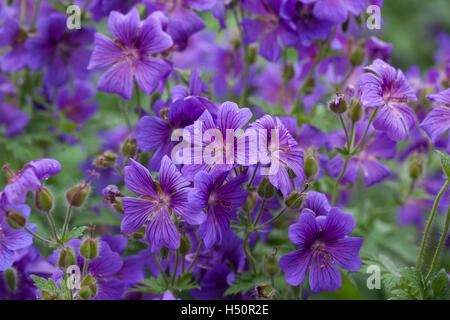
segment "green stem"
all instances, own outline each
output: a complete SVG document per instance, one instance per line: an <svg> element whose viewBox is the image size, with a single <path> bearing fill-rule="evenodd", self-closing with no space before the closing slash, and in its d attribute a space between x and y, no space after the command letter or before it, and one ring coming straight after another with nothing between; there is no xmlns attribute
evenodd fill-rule
<svg viewBox="0 0 450 320"><path fill-rule="evenodd" d="M85 259L85 262L83 266L82 277L84 278L86 276L88 264L89 264L89 259Z"/></svg>
<svg viewBox="0 0 450 320"><path fill-rule="evenodd" d="M257 230L261 229L269 225L279 219L287 210L287 208L284 208L274 217L268 221L263 224L260 225L256 227L256 231Z"/></svg>
<svg viewBox="0 0 450 320"><path fill-rule="evenodd" d="M350 139L348 133L348 131L345 124L341 113L340 115L339 113L338 117L340 121L343 128L345 134L346 140L348 147L350 144Z"/></svg>
<svg viewBox="0 0 450 320"><path fill-rule="evenodd" d="M56 244L56 243L50 240L46 239L34 232L26 226L24 226L24 229L28 232L34 237L42 241L51 245L51 246L55 246Z"/></svg>
<svg viewBox="0 0 450 320"><path fill-rule="evenodd" d="M336 181L333 191L331 206L334 206L336 200L340 182L342 179L345 173L350 157L347 157L345 160L343 167Z"/></svg>
<svg viewBox="0 0 450 320"><path fill-rule="evenodd" d="M252 232L249 231L248 230L244 240L243 247L245 253L250 264L250 265L252 272L255 272L256 270L256 263L254 258L252 255L250 250L248 246L248 242Z"/></svg>
<svg viewBox="0 0 450 320"><path fill-rule="evenodd" d="M138 87L136 80L135 82L135 90L137 99L138 109L138 115L139 119L141 118L142 114L141 98L139 86Z"/></svg>
<svg viewBox="0 0 450 320"><path fill-rule="evenodd" d="M64 241L65 236L67 231L69 222L70 220L72 209L72 205L69 204L67 208L64 222L63 226L63 230L61 238L61 241Z"/></svg>
<svg viewBox="0 0 450 320"><path fill-rule="evenodd" d="M367 126L364 131L363 135L356 146L351 153L352 153L356 152L364 141L370 127L370 126L375 119L375 118L378 113L380 109L381 108L376 108L376 109L372 114Z"/></svg>
<svg viewBox="0 0 450 320"><path fill-rule="evenodd" d="M121 111L128 128L130 132L130 134L133 128L131 124L130 120L128 116L128 112L126 103L124 101L120 100L119 103L120 109Z"/></svg>
<svg viewBox="0 0 450 320"><path fill-rule="evenodd" d="M194 265L194 264L196 261L198 257L201 250L201 248L203 244L203 239L200 240L200 241L194 257L190 264L186 270L186 273L188 273Z"/></svg>
<svg viewBox="0 0 450 320"><path fill-rule="evenodd" d="M60 240L56 229L56 225L54 220L53 217L50 212L46 212L45 215L46 217L52 232L54 237L55 237L55 239L58 243Z"/></svg>
<svg viewBox="0 0 450 320"><path fill-rule="evenodd" d="M30 30L34 29L36 24L37 19L37 15L40 7L40 0L35 0L34 5L34 11L31 22L30 26Z"/></svg>
<svg viewBox="0 0 450 320"><path fill-rule="evenodd" d="M252 223L252 227L256 227L262 215L262 214L266 201L265 197L262 202L260 210L253 224Z"/></svg>
<svg viewBox="0 0 450 320"><path fill-rule="evenodd" d="M258 162L256 165L250 181L247 185L246 187L247 191L251 186L253 182L256 175L256 173L260 163Z"/></svg>
<svg viewBox="0 0 450 320"><path fill-rule="evenodd" d="M418 271L421 267L424 251L425 246L432 223L434 219L437 207L442 196L446 189L449 184L449 179L447 179L438 194L434 202L430 216L426 225L421 244L418 256L416 267ZM448 215L447 213L447 217L448 219Z"/></svg>
<svg viewBox="0 0 450 320"><path fill-rule="evenodd" d="M443 232L440 239L437 249L433 258L431 267L426 277L425 282L426 283L429 281L437 266L440 254L446 238L448 233L450 221L450 205L449 207L446 215Z"/></svg>
<svg viewBox="0 0 450 320"><path fill-rule="evenodd" d="M167 284L169 284L168 278L167 277L164 271L164 270L161 265L158 257L155 252L154 254L153 252L153 256L156 263L160 272Z"/></svg>
<svg viewBox="0 0 450 320"><path fill-rule="evenodd" d="M21 0L20 15L20 25L21 29L23 29L25 25L26 15L26 5L27 1L25 0Z"/></svg>
<svg viewBox="0 0 450 320"><path fill-rule="evenodd" d="M179 260L179 251L177 248L176 253L176 257L175 264L172 276L172 281L171 279L172 286L175 286L175 283L178 266Z"/></svg>

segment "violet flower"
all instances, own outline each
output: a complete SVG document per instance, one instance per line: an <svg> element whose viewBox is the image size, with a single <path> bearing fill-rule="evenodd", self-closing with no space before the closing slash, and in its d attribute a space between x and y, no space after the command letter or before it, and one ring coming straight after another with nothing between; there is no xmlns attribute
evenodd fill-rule
<svg viewBox="0 0 450 320"><path fill-rule="evenodd" d="M374 61L374 63L366 68L366 72L360 77L361 101L364 107L369 108L379 108L379 111L373 123L375 129L385 132L392 140L399 141L405 138L407 139L410 131L415 124L416 118L414 113L406 103L409 101L417 101L417 98L408 81L401 70L397 70L382 60L378 59Z"/></svg>
<svg viewBox="0 0 450 320"><path fill-rule="evenodd" d="M171 67L167 62L159 58L151 57L153 55L169 49L173 43L169 35L162 30L161 23L157 15L151 15L141 23L138 10L134 8L125 15L115 11L111 12L108 19L108 29L116 41L112 40L100 33L95 33L94 49L88 65L89 70L98 69L111 66L100 78L97 86L99 90L109 93L115 93L125 99L130 101L133 91L133 80L135 80L140 89L146 94L152 94L157 88L161 80L170 73Z"/></svg>
<svg viewBox="0 0 450 320"><path fill-rule="evenodd" d="M229 172L216 172L212 174L202 171L196 174L194 180L194 187L190 192L188 196L189 202L193 210L197 210L201 215L206 207L206 219L200 226L199 233L199 237L204 240L205 247L209 250L216 242L221 243L225 231L229 230L231 219L235 218L236 209L244 204L249 193L239 186L246 181L247 177L243 175L233 178L226 182Z"/></svg>
<svg viewBox="0 0 450 320"><path fill-rule="evenodd" d="M130 159L131 165L125 168L125 183L129 189L140 196L139 198L123 197L124 215L121 226L121 231L125 233L132 233L136 231L145 224L147 224L146 234L152 252L157 252L164 246L169 249L174 250L178 248L180 244L179 234L172 219L176 215L184 219L187 223L197 225L203 222L205 216L200 212L192 212L188 203L188 194L191 189L186 187L190 184L181 174L169 158L165 155L161 162L161 167L159 173L159 183L154 182L148 170L136 161Z"/></svg>
<svg viewBox="0 0 450 320"><path fill-rule="evenodd" d="M286 274L286 281L293 286L298 286L303 282L309 269L309 283L313 294L325 291L331 292L341 288L341 275L336 265L344 269L351 271L358 271L361 264L361 259L359 255L359 251L363 241L363 238L351 237L347 236L354 230L355 222L351 214L341 212L338 208L332 208L326 216L320 216L316 218L311 212L304 212L300 215L299 222L290 226L289 231L289 239L297 246L301 248L281 257L279 263L280 267Z"/></svg>

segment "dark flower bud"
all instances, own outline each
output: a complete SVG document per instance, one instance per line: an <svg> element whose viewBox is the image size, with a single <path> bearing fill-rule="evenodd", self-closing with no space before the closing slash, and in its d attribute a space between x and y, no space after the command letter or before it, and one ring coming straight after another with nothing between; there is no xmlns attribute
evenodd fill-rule
<svg viewBox="0 0 450 320"><path fill-rule="evenodd" d="M349 116L352 122L357 122L362 119L363 115L363 110L362 103L358 100L356 100L352 99L352 101L350 105Z"/></svg>
<svg viewBox="0 0 450 320"><path fill-rule="evenodd" d="M12 268L10 268L5 271L4 271L3 275L5 282L10 290L10 291L15 292L16 290L16 286L17 282L16 271Z"/></svg>
<svg viewBox="0 0 450 320"><path fill-rule="evenodd" d="M62 300L61 295L59 293L53 294L47 291L43 290L42 293L43 300Z"/></svg>
<svg viewBox="0 0 450 320"><path fill-rule="evenodd" d="M84 204L89 193L90 188L89 184L81 183L77 184L69 189L66 193L66 199L70 205L77 207L81 207Z"/></svg>
<svg viewBox="0 0 450 320"><path fill-rule="evenodd" d="M257 202L258 195L257 192L253 192L255 191L251 192L250 192L246 200L246 201L243 206L243 210L247 212L247 211L251 211L255 206Z"/></svg>
<svg viewBox="0 0 450 320"><path fill-rule="evenodd" d="M137 231L132 234L131 235L132 238L136 240L138 240L144 238L144 237L146 233L146 227L145 225L143 226Z"/></svg>
<svg viewBox="0 0 450 320"><path fill-rule="evenodd" d="M268 284L264 283L260 284L258 284L255 288L255 295L258 301L259 300L272 300L272 298L275 292L274 288Z"/></svg>
<svg viewBox="0 0 450 320"><path fill-rule="evenodd" d="M268 275L272 277L276 275L277 274L279 269L275 254L272 254L268 256L265 261L265 270Z"/></svg>
<svg viewBox="0 0 450 320"><path fill-rule="evenodd" d="M290 80L294 77L295 73L293 66L291 63L286 63L283 70L283 80L286 82Z"/></svg>
<svg viewBox="0 0 450 320"><path fill-rule="evenodd" d="M136 139L131 139L127 138L122 147L122 154L126 157L128 158L133 157L137 149Z"/></svg>
<svg viewBox="0 0 450 320"><path fill-rule="evenodd" d="M81 244L80 249L80 254L86 259L93 259L97 257L98 255L98 239L88 238Z"/></svg>
<svg viewBox="0 0 450 320"><path fill-rule="evenodd" d="M252 65L256 62L258 53L256 49L257 48L249 46L251 47L247 47L247 49L245 53L245 60L248 65Z"/></svg>
<svg viewBox="0 0 450 320"><path fill-rule="evenodd" d="M354 67L358 66L362 64L365 58L365 52L364 48L359 45L358 45L352 53L351 52L350 61L351 65Z"/></svg>
<svg viewBox="0 0 450 320"><path fill-rule="evenodd" d="M76 257L74 252L72 248L70 247L65 247L60 249L60 252L58 261L58 265L62 268L68 268L69 266L76 265Z"/></svg>
<svg viewBox="0 0 450 320"><path fill-rule="evenodd" d="M96 280L91 276L93 275L88 274L82 282L81 287L78 294L80 298L85 299L83 300L88 300L96 296L97 294L97 285Z"/></svg>
<svg viewBox="0 0 450 320"><path fill-rule="evenodd" d="M6 211L6 213L5 217L9 226L14 229L20 229L24 227L26 223L26 218L20 211L10 209Z"/></svg>
<svg viewBox="0 0 450 320"><path fill-rule="evenodd" d="M304 90L305 94L309 95L310 94L314 91L315 85L315 79L313 78L309 78L311 79L308 79L305 85Z"/></svg>
<svg viewBox="0 0 450 320"><path fill-rule="evenodd" d="M414 153L411 157L409 163L409 175L411 179L415 180L419 178L423 173L424 167L424 160L422 156L420 154Z"/></svg>
<svg viewBox="0 0 450 320"><path fill-rule="evenodd" d="M54 197L52 194L46 187L42 186L36 193L35 200L35 204L36 208L44 212L49 212L53 209L54 203Z"/></svg>
<svg viewBox="0 0 450 320"><path fill-rule="evenodd" d="M291 194L286 197L285 202L286 207L290 208L291 209L299 209L303 203L306 197L307 196L303 193L297 192L298 191L293 191Z"/></svg>
<svg viewBox="0 0 450 320"><path fill-rule="evenodd" d="M103 153L103 154L99 156L93 161L93 165L97 167L98 168L102 168L104 169L109 168L115 165L116 164L117 154L114 153L108 150Z"/></svg>
<svg viewBox="0 0 450 320"><path fill-rule="evenodd" d="M191 242L189 237L186 233L185 235L181 237L180 242L179 252L182 254L186 254L190 251L191 247Z"/></svg>
<svg viewBox="0 0 450 320"><path fill-rule="evenodd" d="M318 171L318 160L316 155L314 149L310 149L305 152L304 159L304 171L306 179L307 180L313 180L315 177Z"/></svg>
<svg viewBox="0 0 450 320"><path fill-rule="evenodd" d="M346 102L344 94L340 93L337 93L334 99L329 102L329 109L333 112L339 114L341 114L347 111L347 102Z"/></svg>
<svg viewBox="0 0 450 320"><path fill-rule="evenodd" d="M165 259L167 258L169 253L169 249L163 246L160 251L160 257L161 259Z"/></svg>
<svg viewBox="0 0 450 320"><path fill-rule="evenodd" d="M267 178L264 178L258 187L257 192L260 197L265 199L269 199L273 197L275 193L275 188L270 182Z"/></svg>

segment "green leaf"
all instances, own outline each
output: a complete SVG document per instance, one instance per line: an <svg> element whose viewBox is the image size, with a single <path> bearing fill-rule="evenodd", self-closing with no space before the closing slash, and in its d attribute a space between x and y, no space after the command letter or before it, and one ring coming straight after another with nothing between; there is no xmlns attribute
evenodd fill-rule
<svg viewBox="0 0 450 320"><path fill-rule="evenodd" d="M416 300L414 296L408 292L402 289L398 289L396 290L392 291L393 295L389 300Z"/></svg>
<svg viewBox="0 0 450 320"><path fill-rule="evenodd" d="M198 284L194 282L191 282L192 278L192 273L188 273L178 277L178 279L176 281L176 288L182 290L188 290L197 288L199 289L200 288Z"/></svg>
<svg viewBox="0 0 450 320"><path fill-rule="evenodd" d="M59 293L60 291L53 279L47 279L34 275L30 275L34 282L34 285L41 290L46 291L51 294L54 295Z"/></svg>
<svg viewBox="0 0 450 320"><path fill-rule="evenodd" d="M153 278L142 280L140 283L143 285L135 287L129 290L131 292L147 292L151 293L162 294L167 290L168 290L168 284L162 275L161 275L157 278Z"/></svg>
<svg viewBox="0 0 450 320"><path fill-rule="evenodd" d="M443 291L448 285L449 281L448 275L445 269L442 268L433 278L432 281L431 286L435 295L437 295Z"/></svg>
<svg viewBox="0 0 450 320"><path fill-rule="evenodd" d="M423 299L425 295L425 285L423 277L421 273L414 267L406 267L401 270L401 274L406 280L411 288L415 289L418 291L419 297L417 298Z"/></svg>
<svg viewBox="0 0 450 320"><path fill-rule="evenodd" d="M79 227L76 227L74 228L64 237L63 242L66 242L72 239L74 239L81 238L84 234L85 230L89 229L88 228L87 226L83 226Z"/></svg>
<svg viewBox="0 0 450 320"><path fill-rule="evenodd" d="M450 178L450 155L437 150L434 151L439 155L441 162L442 167L448 178Z"/></svg>
<svg viewBox="0 0 450 320"><path fill-rule="evenodd" d="M240 293L245 293L252 289L256 287L257 284L268 282L265 276L259 275L253 275L255 274L249 272L245 272L233 281L233 284L225 291L224 296Z"/></svg>

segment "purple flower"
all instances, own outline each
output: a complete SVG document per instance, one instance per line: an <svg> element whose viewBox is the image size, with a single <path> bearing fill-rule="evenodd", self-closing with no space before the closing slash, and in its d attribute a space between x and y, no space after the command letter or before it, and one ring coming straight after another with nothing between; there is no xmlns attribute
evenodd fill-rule
<svg viewBox="0 0 450 320"><path fill-rule="evenodd" d="M417 98L413 90L410 86L406 78L401 70L397 70L382 60L378 59L374 61L374 63L366 68L367 72L362 75L360 79L361 95L362 104L367 108L380 108L380 109L373 123L375 129L385 132L392 140L399 141L405 137L408 138L409 132L415 124L416 118L414 113L406 103L409 101L417 101Z"/></svg>
<svg viewBox="0 0 450 320"><path fill-rule="evenodd" d="M60 172L61 170L61 165L56 159L36 159L26 164L18 173L13 175L8 179L8 183L5 187L3 193L8 203L12 205L19 205L25 202L28 191L37 191L41 186L40 179L46 179Z"/></svg>
<svg viewBox="0 0 450 320"><path fill-rule="evenodd" d="M205 27L203 20L196 14L189 9L190 8L199 11L207 11L213 8L216 4L216 0L150 0L146 0L145 2L147 6L147 12L151 13L155 11L161 11L168 15L169 19L167 27L167 31L170 35L180 51L185 49L191 36L201 30Z"/></svg>
<svg viewBox="0 0 450 320"><path fill-rule="evenodd" d="M135 80L140 89L146 94L150 94L154 92L162 79L169 74L171 67L167 62L159 58L151 57L153 55L169 49L173 43L169 35L162 30L161 23L157 15L151 15L141 23L138 10L134 7L128 14L124 15L115 11L111 12L108 19L108 28L115 41L99 33L95 33L94 49L88 65L89 70L111 66L100 78L97 87L101 91L117 94L125 99L130 100L133 92L133 80Z"/></svg>
<svg viewBox="0 0 450 320"><path fill-rule="evenodd" d="M391 55L393 49L393 45L389 43L383 41L374 36L370 36L367 40L365 47L367 58L370 60L376 59L378 58L383 60L387 60Z"/></svg>
<svg viewBox="0 0 450 320"><path fill-rule="evenodd" d="M27 220L30 214L30 208L26 205L20 205L16 206L4 206L0 207L0 271L4 271L8 269L13 264L14 260L14 251L25 248L32 245L33 240L31 234L24 229L14 229L10 227L6 220L6 215L8 210L14 210L20 212Z"/></svg>
<svg viewBox="0 0 450 320"><path fill-rule="evenodd" d="M75 83L75 87L73 91L67 86L65 86L58 91L57 100L57 104L59 108L66 116L70 120L78 124L84 124L97 110L99 104L89 101L91 98L95 96L95 89L87 82L76 80Z"/></svg>
<svg viewBox="0 0 450 320"><path fill-rule="evenodd" d="M351 237L347 236L354 230L355 222L351 214L341 212L338 208L332 208L326 216L320 216L316 218L312 212L304 212L300 215L299 222L290 226L289 231L289 237L292 242L301 249L292 252L280 258L279 264L281 268L286 274L286 281L291 285L296 286L302 283L309 269L309 282L312 293L318 293L324 290L330 292L337 290L341 287L341 275L335 264L344 269L352 271L358 271L361 264L361 259L359 255L359 250L363 242L362 238Z"/></svg>
<svg viewBox="0 0 450 320"><path fill-rule="evenodd" d="M27 113L23 112L18 108L12 105L7 103L2 103L0 100L0 113L2 116L0 119L0 125L4 125L5 127L3 134L8 137L11 137L22 134L24 128L28 123L30 119Z"/></svg>
<svg viewBox="0 0 450 320"><path fill-rule="evenodd" d="M216 242L221 243L223 238L223 233L229 229L231 219L235 217L236 208L240 207L245 203L248 193L239 186L248 179L245 175L241 175L226 182L225 181L229 174L229 171L221 172L216 172L212 174L202 171L197 173L194 179L194 187L190 192L188 196L190 206L195 210L199 211L199 214L203 214L203 209L206 209L206 220L200 225L199 234L199 238L204 239L205 247L209 250Z"/></svg>
<svg viewBox="0 0 450 320"><path fill-rule="evenodd" d="M11 46L11 49L7 50L2 56L1 63L1 67L2 71L9 72L15 72L27 66L27 56L25 47L25 43L27 36L25 32L20 29L20 25L17 21L10 17L6 16L0 28L0 48L6 46Z"/></svg>
<svg viewBox="0 0 450 320"><path fill-rule="evenodd" d="M331 209L331 207L329 202L325 194L319 192L313 191L309 191L307 194L306 201L305 199L305 204L302 210L302 215L304 212L308 212L312 213L315 217L323 216L326 216Z"/></svg>
<svg viewBox="0 0 450 320"><path fill-rule="evenodd" d="M92 12L94 21L99 21L110 14L111 11L115 10L123 13L128 11L134 5L140 1L138 0L93 0L89 7L89 11ZM84 5L88 0L82 0ZM82 7L84 6L79 6Z"/></svg>
<svg viewBox="0 0 450 320"><path fill-rule="evenodd" d="M371 125L364 141L361 145L362 151L357 154L349 160L347 168L341 182L343 184L349 183L353 184L356 180L358 176L360 167L362 170L366 187L368 187L379 182L389 176L392 173L388 167L378 160L378 158L390 159L394 157L396 152L396 143L392 140L384 133L380 132L376 132L372 139L371 135L375 132ZM343 168L344 162L343 157L337 156L328 162L327 167L329 174L333 177L337 177ZM337 147L342 148L345 144L345 135L342 129L330 135L328 148ZM367 121L357 122L355 129L355 143L359 143L364 131L367 126Z"/></svg>
<svg viewBox="0 0 450 320"><path fill-rule="evenodd" d="M292 184L288 169L294 173L300 184L303 184L305 178L303 170L303 153L295 140L283 124L279 118L275 118L269 115L265 115L250 125L249 128L258 131L259 147L258 153L259 159L263 166L270 166L267 170L269 180L276 188L281 190L283 197L289 195L292 190ZM262 136L259 132L263 132Z"/></svg>
<svg viewBox="0 0 450 320"><path fill-rule="evenodd" d="M313 5L311 1L301 0L286 0L282 5L280 14L287 22L288 20L289 27L295 30L297 38L297 42L302 45L306 46L310 45L313 39L325 40L331 33L333 24L329 21L318 18L313 12Z"/></svg>
<svg viewBox="0 0 450 320"><path fill-rule="evenodd" d="M431 140L435 144L439 140L442 135L449 132L450 126L450 89L447 89L439 93L427 96L428 99L433 101L439 105L434 107L427 115L420 125L421 128L427 133ZM450 137L448 142L447 152L450 152Z"/></svg>
<svg viewBox="0 0 450 320"><path fill-rule="evenodd" d="M279 14L283 0L262 0L244 0L242 3L242 7L253 14L260 17L256 18L251 18L245 17L241 22L244 32L245 32L243 40L246 44L252 43L258 41L261 37L261 41L259 45L259 54L268 60L273 62L279 59L281 52L281 47L279 42L279 38L285 46L294 46L298 40L296 33Z"/></svg>
<svg viewBox="0 0 450 320"><path fill-rule="evenodd" d="M50 86L58 86L62 85L68 81L71 73L77 78L84 79L87 75L87 65L90 51L84 47L92 43L94 28L86 26L78 30L67 30L66 24L67 16L58 13L54 13L42 19L38 26L39 33L37 36L28 38L25 44L28 56L28 66L33 70L38 70L45 66L44 83Z"/></svg>
<svg viewBox="0 0 450 320"><path fill-rule="evenodd" d="M367 0L300 0L307 3L315 2L313 11L315 16L320 19L326 20L338 24L342 23L346 21L348 17L348 13L355 15L360 15L364 9L368 6Z"/></svg>
<svg viewBox="0 0 450 320"><path fill-rule="evenodd" d="M169 158L164 156L161 163L161 167L159 171L159 183L154 182L148 170L136 161L130 159L132 165L125 167L125 183L129 189L140 196L139 198L123 197L124 213L124 217L121 226L121 231L125 233L132 233L136 231L145 224L147 224L146 234L152 252L157 252L164 246L169 249L174 250L178 248L180 244L179 234L172 219L174 213L184 219L187 223L197 225L203 222L204 218L204 214L197 212L192 212L188 202L188 194L191 189L186 187L190 184L181 174Z"/></svg>
<svg viewBox="0 0 450 320"><path fill-rule="evenodd" d="M227 101L223 103L219 109L216 122L212 117L211 113L207 110L197 119L196 123L200 123L202 132L212 132L216 135L211 137L209 142L207 138L202 137L201 141L196 141L195 136L195 124L186 128L190 133L194 145L193 149L198 148L202 153L194 152L192 164L188 164L184 166L182 171L184 176L189 180L193 179L197 172L202 171L215 171L213 170L225 171L229 170L235 166L238 160L246 156L248 149L245 150L244 154L240 154L237 145L240 138L236 132L245 126L252 116L251 111L247 108L239 108L235 103ZM206 148L210 150L216 150L214 156L206 160L203 156L209 152ZM228 147L232 142L233 143L233 155ZM201 156L201 160L197 158ZM230 134L234 135L231 138Z"/></svg>

